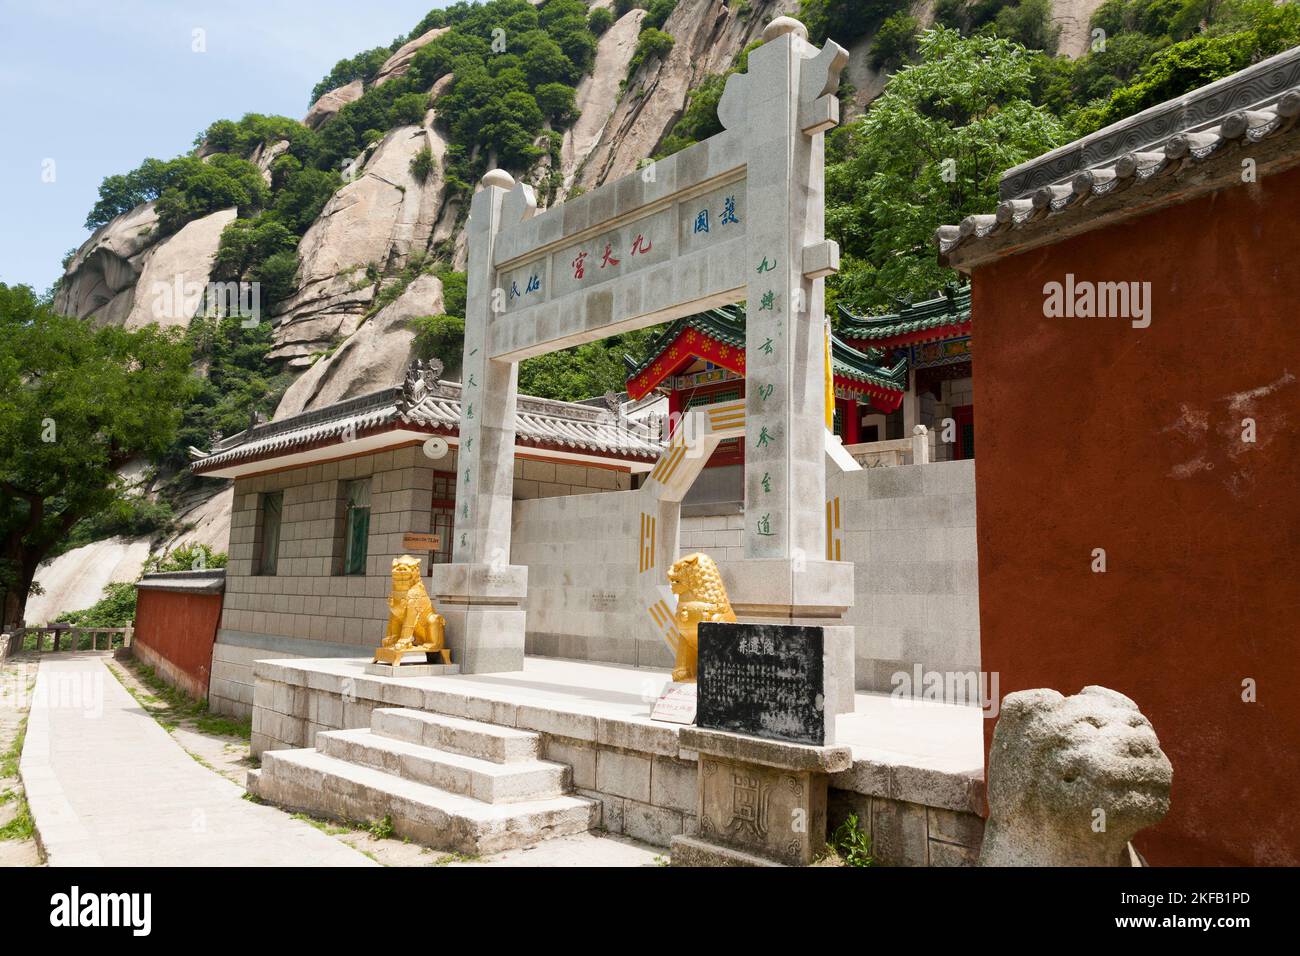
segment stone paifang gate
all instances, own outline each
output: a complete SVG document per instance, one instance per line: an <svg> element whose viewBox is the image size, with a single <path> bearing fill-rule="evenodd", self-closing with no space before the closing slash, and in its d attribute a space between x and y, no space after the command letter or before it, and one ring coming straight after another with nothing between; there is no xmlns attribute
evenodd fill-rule
<svg viewBox="0 0 1300 956"><path fill-rule="evenodd" d="M471 203L460 453L452 563L432 567L432 580L458 662L465 673L520 670L523 663L527 567L509 564L518 361L745 299L748 394L744 401L704 409L678 436L636 497L639 507L625 519L640 529L636 618L659 638L673 622L663 583L678 552L679 501L719 440L742 434L746 445L744 559L720 567L740 620L833 625L853 602L853 564L825 559L826 408L823 279L838 268L838 246L824 237L824 133L839 122L836 90L848 53L830 40L820 51L808 43L802 23L780 17L766 27L763 45L750 53L748 73L731 75L717 107L722 133L594 191L538 214L533 190L498 169L487 173ZM853 656L851 627L828 626L826 636L851 702Z"/></svg>

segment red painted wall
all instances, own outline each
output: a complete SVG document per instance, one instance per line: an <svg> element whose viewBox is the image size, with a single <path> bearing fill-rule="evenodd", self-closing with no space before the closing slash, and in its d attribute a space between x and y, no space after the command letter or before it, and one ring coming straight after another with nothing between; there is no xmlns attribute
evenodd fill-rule
<svg viewBox="0 0 1300 956"><path fill-rule="evenodd" d="M222 594L204 594L162 590L142 587L137 590L137 606L133 641L140 657L168 678L175 677L182 688L196 698L207 698L213 648L222 608ZM167 663L161 666L153 659L155 655Z"/></svg>
<svg viewBox="0 0 1300 956"><path fill-rule="evenodd" d="M1300 559L1300 271L1295 252L1300 209L1299 168L975 269L973 307L979 326L980 364L973 383L981 422L976 487L983 667L1000 675L1000 693L1042 686L1070 694L1094 682L1133 697L1151 721L1174 768L1172 808L1166 820L1135 841L1152 864L1300 864ZM1079 280L1152 282L1152 325L1136 330L1124 319L1044 318L1044 282L1063 281L1069 271ZM1108 570L1098 575L1090 568L1093 548L1105 548ZM1257 420L1257 443L1241 442L1243 417ZM1257 703L1241 700L1246 678L1257 682ZM986 720L986 748L994 725Z"/></svg>

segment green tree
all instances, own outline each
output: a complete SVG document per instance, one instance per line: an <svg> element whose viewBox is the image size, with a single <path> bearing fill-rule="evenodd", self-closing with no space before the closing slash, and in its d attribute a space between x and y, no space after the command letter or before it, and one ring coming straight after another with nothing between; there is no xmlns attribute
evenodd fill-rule
<svg viewBox="0 0 1300 956"><path fill-rule="evenodd" d="M459 368L462 364L465 326L463 318L445 314L418 317L412 320L411 324L415 332L413 350L416 357L427 361L432 358L441 359L448 370Z"/></svg>
<svg viewBox="0 0 1300 956"><path fill-rule="evenodd" d="M932 294L954 276L937 264L932 234L939 224L958 222L968 214L987 211L996 201L1000 172L1066 141L1066 127L1054 116L1025 97L1031 84L1033 53L1006 39L982 36L963 38L954 30L939 28L920 35L919 62L896 73L862 120L838 132L833 144L839 160L827 166L827 231L839 241L845 264L835 285L836 294L860 308L893 306L897 296Z"/></svg>
<svg viewBox="0 0 1300 956"><path fill-rule="evenodd" d="M252 219L237 219L226 226L222 233L218 250L213 263L213 275L215 279L240 281L248 278L251 270L276 253L295 250L298 239L279 219L264 213Z"/></svg>
<svg viewBox="0 0 1300 956"><path fill-rule="evenodd" d="M987 32L1012 40L1030 49L1037 49L1052 53L1056 53L1061 28L1056 26L1052 18L1052 0L1021 0L1020 3L1008 5L999 10Z"/></svg>
<svg viewBox="0 0 1300 956"><path fill-rule="evenodd" d="M648 347L663 327L657 326L527 359L519 365L519 392L567 401L577 401L601 395L608 391L621 392L626 386L627 371L622 357L626 353L636 361L644 356Z"/></svg>
<svg viewBox="0 0 1300 956"><path fill-rule="evenodd" d="M173 171L169 183L161 192L156 205L160 229L164 234L176 231L188 222L219 210L236 207L243 213L250 214L262 208L270 195L258 167L244 159L228 154L216 154L205 161L190 157L182 157L172 161Z"/></svg>
<svg viewBox="0 0 1300 956"><path fill-rule="evenodd" d="M180 419L179 406L193 390L189 352L177 331L163 331L151 325L132 333L117 327L94 328L88 323L56 314L24 286L0 286L0 412L0 585L3 622L21 621L37 567L77 522L108 507L124 493L116 471L133 458L156 458L170 446Z"/></svg>
<svg viewBox="0 0 1300 956"><path fill-rule="evenodd" d="M1289 3L1276 6L1267 0L1242 0L1236 3L1226 3L1220 8L1219 15L1207 31L1168 46L1152 55L1127 84L1115 90L1107 101L1093 104L1081 110L1074 120L1076 131L1082 134L1104 127L1160 103L1232 74L1300 43L1300 4Z"/></svg>
<svg viewBox="0 0 1300 956"><path fill-rule="evenodd" d="M576 118L575 91L573 87L560 83L548 83L538 87L535 92L536 103L548 120L558 126L566 126Z"/></svg>
<svg viewBox="0 0 1300 956"><path fill-rule="evenodd" d="M316 219L328 201L342 184L342 179L336 172L310 168L294 169L288 164L297 162L291 157L282 157L287 161L283 167L278 159L273 169L274 198L272 208L276 216L292 233L301 236Z"/></svg>
<svg viewBox="0 0 1300 956"><path fill-rule="evenodd" d="M588 17L587 26L591 33L598 36L604 33L614 23L614 18L613 14L609 8L598 8L591 11Z"/></svg>
<svg viewBox="0 0 1300 956"><path fill-rule="evenodd" d="M175 170L173 163L147 157L138 168L125 174L111 175L105 178L100 185L97 202L88 215L84 225L89 229L94 229L143 203L157 198L172 180Z"/></svg>
<svg viewBox="0 0 1300 956"><path fill-rule="evenodd" d="M193 320L186 334L186 351L195 367L206 369L206 376L193 379L186 401L177 403L183 412L174 438L159 459L166 464L178 468L187 463L189 446L208 448L218 435L231 436L247 427L251 410L269 417L293 376L278 370L265 358L274 345L271 322L265 321L250 327L241 316L229 316L217 319L200 316ZM271 302L264 286L263 299Z"/></svg>
<svg viewBox="0 0 1300 956"><path fill-rule="evenodd" d="M911 58L917 50L917 37L920 28L918 19L903 11L899 11L886 18L873 38L870 53L872 65L877 69L894 68Z"/></svg>

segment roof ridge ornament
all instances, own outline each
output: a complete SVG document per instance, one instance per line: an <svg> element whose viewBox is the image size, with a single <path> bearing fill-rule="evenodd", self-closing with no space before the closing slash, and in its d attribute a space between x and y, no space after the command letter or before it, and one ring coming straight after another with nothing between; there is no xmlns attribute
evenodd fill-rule
<svg viewBox="0 0 1300 956"><path fill-rule="evenodd" d="M423 360L417 358L409 364L405 374L398 403L399 410L404 413L414 406L419 404L429 393L431 384L436 380L442 363L435 359L439 367L436 372L432 362L427 365Z"/></svg>

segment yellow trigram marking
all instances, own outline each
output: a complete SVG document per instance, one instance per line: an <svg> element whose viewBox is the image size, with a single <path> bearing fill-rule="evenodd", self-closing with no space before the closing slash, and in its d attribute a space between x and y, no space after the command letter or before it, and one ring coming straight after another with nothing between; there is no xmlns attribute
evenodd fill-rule
<svg viewBox="0 0 1300 956"><path fill-rule="evenodd" d="M657 480L662 484L667 484L686 453L686 445L684 441L677 441L662 456L651 473L651 477Z"/></svg>
<svg viewBox="0 0 1300 956"><path fill-rule="evenodd" d="M655 565L655 533L657 520L655 516L642 512L641 517L641 526L639 546L639 572L644 572L653 569Z"/></svg>
<svg viewBox="0 0 1300 956"><path fill-rule="evenodd" d="M838 496L826 501L826 527L827 531L826 544L826 560L841 561L841 542L837 532L841 529L840 510L840 499Z"/></svg>
<svg viewBox="0 0 1300 956"><path fill-rule="evenodd" d="M745 403L741 401L707 408L711 428L716 431L744 425L745 417Z"/></svg>
<svg viewBox="0 0 1300 956"><path fill-rule="evenodd" d="M649 606L648 611L655 626L661 630L670 647L675 651L680 638L680 632L677 627L672 611L662 599Z"/></svg>

